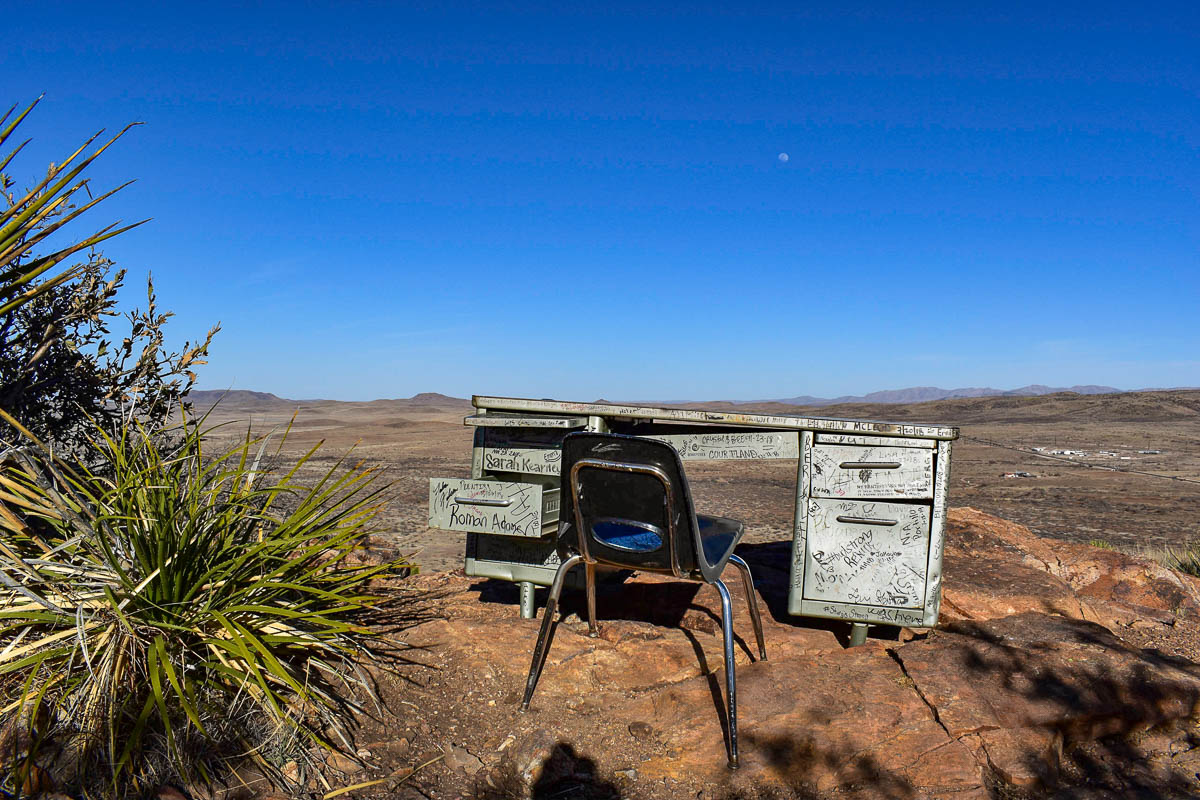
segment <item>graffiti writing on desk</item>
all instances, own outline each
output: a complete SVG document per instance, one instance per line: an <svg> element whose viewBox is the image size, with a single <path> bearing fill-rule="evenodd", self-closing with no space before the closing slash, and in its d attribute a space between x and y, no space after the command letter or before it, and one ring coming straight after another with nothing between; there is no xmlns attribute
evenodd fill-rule
<svg viewBox="0 0 1200 800"><path fill-rule="evenodd" d="M927 509L920 507L911 507L902 515L903 519L899 529L900 542L902 546L907 547L924 541L928 538L929 530L928 520L926 515Z"/></svg>
<svg viewBox="0 0 1200 800"><path fill-rule="evenodd" d="M886 515L893 512L898 507L894 504L857 501L839 501L833 500L811 499L809 503L808 512L814 525L821 528L828 528L841 521L836 518L841 515L861 518L867 520L878 520L882 523L891 521Z"/></svg>
<svg viewBox="0 0 1200 800"><path fill-rule="evenodd" d="M540 488L528 484L479 481L431 481L430 502L430 523L432 527L440 527L469 532L493 533L511 536L541 536L542 517Z"/></svg>
<svg viewBox="0 0 1200 800"><path fill-rule="evenodd" d="M889 602L881 598L887 596L887 592L878 590L873 591L860 587L854 587L849 590L845 596L846 601L851 603L865 605L904 605L901 603Z"/></svg>
<svg viewBox="0 0 1200 800"><path fill-rule="evenodd" d="M747 432L694 433L654 435L645 437L671 444L684 460L745 460L797 458L799 451L797 434L788 432L751 431Z"/></svg>
<svg viewBox="0 0 1200 800"><path fill-rule="evenodd" d="M924 590L928 548L928 506L877 501L813 499L805 505L808 540L805 570L805 595L813 600L846 602L875 606L918 607Z"/></svg>
<svg viewBox="0 0 1200 800"><path fill-rule="evenodd" d="M831 444L865 446L900 447L914 447L931 450L935 448L935 442L928 439L900 437L888 437L866 434L826 433L819 434L818 442L824 444Z"/></svg>
<svg viewBox="0 0 1200 800"><path fill-rule="evenodd" d="M858 537L867 539L859 544L850 552L840 551L831 557L820 551L814 551L813 557L819 568L814 574L818 589L851 584L862 575L872 571L876 572L893 564L903 556L903 552L896 550L872 550L871 533L867 532ZM870 578L869 583L877 583L878 574ZM893 588L890 582L886 582L890 594ZM907 591L900 587L901 594ZM874 602L884 602L880 598Z"/></svg>
<svg viewBox="0 0 1200 800"><path fill-rule="evenodd" d="M861 604L855 604L861 607L853 609L837 605L825 605L822 609L825 614L832 616L857 618L861 617L869 620L901 625L908 625L921 626L922 618L920 613L891 608Z"/></svg>
<svg viewBox="0 0 1200 800"><path fill-rule="evenodd" d="M873 603L888 606L908 606L919 605L920 597L919 592L924 587L925 576L907 563L895 565L889 578L885 581L883 586L876 589Z"/></svg>
<svg viewBox="0 0 1200 800"><path fill-rule="evenodd" d="M431 513L445 511L453 502L454 495L461 484L457 481L453 482L447 481L434 481L431 486L430 509Z"/></svg>
<svg viewBox="0 0 1200 800"><path fill-rule="evenodd" d="M932 488L933 471L931 451L913 448L819 444L812 451L812 484L811 493L815 496L840 497L926 497Z"/></svg>
<svg viewBox="0 0 1200 800"><path fill-rule="evenodd" d="M873 531L867 530L829 554L820 550L813 550L813 558L819 568L818 575L826 574L835 582L846 581L871 565L874 552Z"/></svg>
<svg viewBox="0 0 1200 800"><path fill-rule="evenodd" d="M504 472L557 475L561 472L561 450L549 449L522 449L505 447L485 448L483 467L486 472Z"/></svg>

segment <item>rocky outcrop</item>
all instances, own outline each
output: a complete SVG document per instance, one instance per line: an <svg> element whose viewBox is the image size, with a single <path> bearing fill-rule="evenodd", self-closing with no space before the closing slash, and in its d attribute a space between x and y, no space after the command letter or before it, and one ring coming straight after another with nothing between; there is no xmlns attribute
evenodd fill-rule
<svg viewBox="0 0 1200 800"><path fill-rule="evenodd" d="M968 508L951 509L948 519L944 593L946 618L987 619L1033 609L1094 621L1111 628L1171 625L1178 619L1200 617L1200 579L1171 570L1152 561L1108 549L1038 537L1023 526Z"/></svg>
<svg viewBox="0 0 1200 800"><path fill-rule="evenodd" d="M1173 635L1200 618L1196 580L1117 552L1039 539L1024 528L971 509L952 509L948 527L942 625L932 631L878 629L863 647L846 649L846 626L786 615L787 544L747 545L739 550L753 567L764 610L769 661L755 661L741 586L729 581L736 613L741 769L731 773L725 765L723 678L718 594L709 586L641 575L600 587L601 638L587 638L580 597L569 592L533 706L525 715L517 711L538 623L518 618L514 587L452 574L419 575L405 584L421 591L431 615L403 634L422 666L407 673L420 684L396 684L391 703L408 702L404 756L415 766L441 757L412 784L491 796L751 797L760 795L916 798L1042 797L1060 790L1070 797L1117 796L1142 786L1172 787L1163 797L1199 792L1200 752L1192 735L1200 702L1200 665L1138 644L1146 627ZM379 765L380 774L395 774L402 764Z"/></svg>

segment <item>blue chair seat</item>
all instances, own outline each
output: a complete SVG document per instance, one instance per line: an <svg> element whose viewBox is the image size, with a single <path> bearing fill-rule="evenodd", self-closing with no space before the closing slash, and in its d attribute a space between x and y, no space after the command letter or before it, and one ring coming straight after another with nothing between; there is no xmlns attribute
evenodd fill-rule
<svg viewBox="0 0 1200 800"><path fill-rule="evenodd" d="M657 527L626 520L606 518L596 521L592 526L592 533L595 538L611 547L635 553L648 553L656 551L664 545L664 539Z"/></svg>

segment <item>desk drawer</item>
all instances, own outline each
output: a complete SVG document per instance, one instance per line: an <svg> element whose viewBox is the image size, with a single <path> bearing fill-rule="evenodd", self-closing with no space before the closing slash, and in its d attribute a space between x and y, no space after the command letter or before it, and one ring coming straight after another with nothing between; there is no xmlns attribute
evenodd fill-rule
<svg viewBox="0 0 1200 800"><path fill-rule="evenodd" d="M933 497L933 470L934 452L928 449L890 446L866 446L817 444L812 447L811 462L811 496L815 498L901 499L928 499Z"/></svg>
<svg viewBox="0 0 1200 800"><path fill-rule="evenodd" d="M483 473L497 477L510 477L502 474L523 474L559 477L561 469L562 441L568 431L555 429L517 428L489 428L484 432L481 465Z"/></svg>
<svg viewBox="0 0 1200 800"><path fill-rule="evenodd" d="M931 507L927 505L814 499L807 504L808 537L804 597L808 600L841 602L890 608L919 609L924 606L930 538Z"/></svg>
<svg viewBox="0 0 1200 800"><path fill-rule="evenodd" d="M429 527L466 532L522 537L540 537L557 523L559 510L559 490L545 488L537 484L454 478L430 478Z"/></svg>

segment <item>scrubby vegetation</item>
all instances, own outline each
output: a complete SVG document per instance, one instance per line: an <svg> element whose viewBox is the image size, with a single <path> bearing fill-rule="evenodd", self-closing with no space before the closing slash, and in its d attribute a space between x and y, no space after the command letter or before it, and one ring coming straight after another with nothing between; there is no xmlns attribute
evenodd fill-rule
<svg viewBox="0 0 1200 800"><path fill-rule="evenodd" d="M1193 544L1180 547L1167 547L1158 555L1157 560L1163 565L1196 577L1200 577L1200 544Z"/></svg>
<svg viewBox="0 0 1200 800"><path fill-rule="evenodd" d="M68 464L41 447L11 452L0 476L0 575L0 708L22 720L23 730L10 732L5 765L18 782L43 769L68 789L96 791L95 778L104 775L109 792L145 791L147 780L209 781L227 770L230 753L261 753L290 738L334 748L349 742L345 728L358 707L346 697L366 689L356 666L373 655L371 620L383 598L370 590L372 581L403 566L395 562L366 567L346 564L382 499L372 468L339 461L312 485L298 485L295 475L313 453L280 475L262 465L266 442L246 440L226 451L208 455L199 426L182 426L174 446L131 421L112 436L95 427L87 466ZM260 758L269 774L284 782L277 765Z"/></svg>

